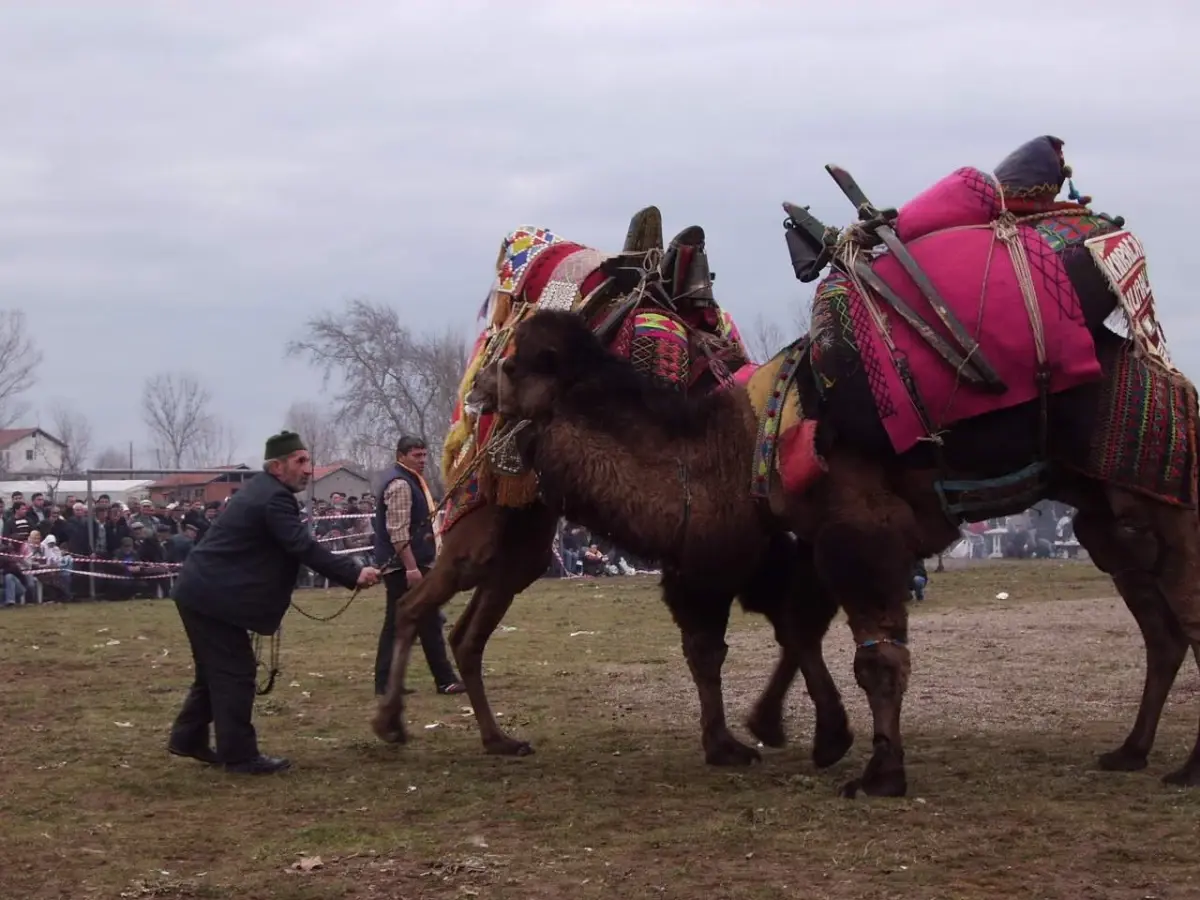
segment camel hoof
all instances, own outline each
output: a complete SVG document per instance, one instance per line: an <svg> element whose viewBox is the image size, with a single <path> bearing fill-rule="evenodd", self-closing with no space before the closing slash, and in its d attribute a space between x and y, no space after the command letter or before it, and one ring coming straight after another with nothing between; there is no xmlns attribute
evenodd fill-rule
<svg viewBox="0 0 1200 900"><path fill-rule="evenodd" d="M1162 782L1167 785L1185 787L1200 787L1200 766L1194 765L1186 765L1162 777Z"/></svg>
<svg viewBox="0 0 1200 900"><path fill-rule="evenodd" d="M830 733L818 732L814 737L812 756L814 765L819 769L827 768L842 760L853 745L854 736L852 731L844 721L841 726Z"/></svg>
<svg viewBox="0 0 1200 900"><path fill-rule="evenodd" d="M526 757L534 754L534 749L530 743L510 738L485 742L484 746L486 755Z"/></svg>
<svg viewBox="0 0 1200 900"><path fill-rule="evenodd" d="M705 760L707 764L715 766L748 766L761 761L761 755L759 750L741 743L730 736L705 750Z"/></svg>
<svg viewBox="0 0 1200 900"><path fill-rule="evenodd" d="M377 716L372 721L371 727L373 732L381 741L392 744L406 744L407 735L402 723L398 719L394 719L390 716L385 717Z"/></svg>
<svg viewBox="0 0 1200 900"><path fill-rule="evenodd" d="M756 711L745 722L747 730L759 741L765 746L774 749L780 749L786 746L787 740L780 715L767 716Z"/></svg>
<svg viewBox="0 0 1200 900"><path fill-rule="evenodd" d="M902 773L882 777L876 777L869 780L865 778L856 778L846 783L839 792L840 796L849 799L855 799L860 791L867 796L896 798L906 796L907 790L906 776Z"/></svg>
<svg viewBox="0 0 1200 900"><path fill-rule="evenodd" d="M1115 750L1101 754L1097 759L1097 765L1102 771L1125 772L1141 771L1146 768L1148 763L1146 755L1128 749L1123 746Z"/></svg>

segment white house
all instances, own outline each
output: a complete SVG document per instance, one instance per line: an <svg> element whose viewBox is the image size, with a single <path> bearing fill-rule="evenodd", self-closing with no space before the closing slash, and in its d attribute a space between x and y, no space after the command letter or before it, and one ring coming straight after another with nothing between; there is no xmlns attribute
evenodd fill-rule
<svg viewBox="0 0 1200 900"><path fill-rule="evenodd" d="M371 484L370 480L346 463L338 463L315 467L313 477L313 495L316 500L328 501L333 493L359 497L371 495Z"/></svg>
<svg viewBox="0 0 1200 900"><path fill-rule="evenodd" d="M40 428L19 428L15 429L0 429L0 471L10 474L33 472L62 471L64 457L67 450L67 444Z"/></svg>

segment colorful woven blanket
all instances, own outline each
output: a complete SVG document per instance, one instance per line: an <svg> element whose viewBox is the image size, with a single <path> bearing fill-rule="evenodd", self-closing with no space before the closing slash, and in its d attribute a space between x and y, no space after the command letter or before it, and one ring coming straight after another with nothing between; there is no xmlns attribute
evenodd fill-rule
<svg viewBox="0 0 1200 900"><path fill-rule="evenodd" d="M488 323L477 339L463 377L443 454L443 470L451 487L442 526L442 535L471 511L489 502L507 506L524 506L536 500L537 482L533 472L503 472L478 453L496 429L505 427L500 417L487 413L476 418L465 414L464 401L481 369L512 352L512 332L526 316L539 309L585 310L597 321L624 298L617 296L605 298L599 293L610 283L600 266L611 255L567 240L545 228L521 226L504 237L497 260L497 276L484 308ZM649 303L631 311L612 340L611 350L632 361L641 371L682 388L692 384L714 363L706 353L693 353L689 332L710 337L714 345L725 349L721 355L740 365L747 357L739 332L729 314L714 305L700 306L675 315Z"/></svg>
<svg viewBox="0 0 1200 900"><path fill-rule="evenodd" d="M779 474L784 491L790 495L799 495L825 471L825 464L815 450L816 422L802 416L796 374L808 341L802 338L780 351L769 362L734 380L744 385L750 402L758 417L758 427L751 474L751 495L758 498L768 498L774 474Z"/></svg>
<svg viewBox="0 0 1200 900"><path fill-rule="evenodd" d="M994 180L974 168L963 168L937 183L900 209L895 229L958 319L963 322L1008 388L1002 395L986 393L965 382L931 346L882 299L863 292L851 277L835 270L821 282L814 297L812 315L813 365L819 384L831 385L838 377L848 350L864 368L878 412L896 452L905 452L928 433L960 421L1034 400L1038 395L1035 338L1022 289L1023 266L1018 266L994 227L1003 210ZM1116 227L1108 217L1077 213L1055 213L1008 224L1028 264L1028 279L1036 297L1052 393L1097 380L1102 374L1077 296L1060 257L1061 250ZM871 260L870 266L931 328L947 339L951 337L917 287L890 253ZM903 366L915 383L927 422L911 397Z"/></svg>
<svg viewBox="0 0 1200 900"><path fill-rule="evenodd" d="M1113 374L1101 394L1097 423L1098 438L1087 461L1080 468L1091 477L1147 494L1171 504L1193 507L1197 504L1198 445L1197 440L1197 392L1191 382L1179 373L1165 368L1141 351L1132 340L1118 352Z"/></svg>

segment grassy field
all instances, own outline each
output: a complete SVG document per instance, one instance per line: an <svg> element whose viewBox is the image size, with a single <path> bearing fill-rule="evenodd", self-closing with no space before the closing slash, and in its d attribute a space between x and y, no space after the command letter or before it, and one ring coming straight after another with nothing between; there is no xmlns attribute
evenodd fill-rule
<svg viewBox="0 0 1200 900"><path fill-rule="evenodd" d="M826 643L830 664L847 698L858 741L847 759L829 772L816 772L807 757L812 718L804 693L795 689L788 713L793 745L743 772L707 768L701 760L695 698L673 627L650 579L543 582L519 598L486 658L493 703L513 732L534 742L538 754L522 760L484 757L463 699L435 695L419 651L415 658L409 746L382 746L369 733L373 647L381 612L381 593L369 593L333 624L317 624L292 613L285 624L282 678L255 713L264 751L289 755L295 769L281 778L234 777L165 754L164 736L190 678L190 659L174 607L163 601L30 608L0 611L0 898L288 898L875 898L1192 898L1200 896L1200 794L1162 786L1157 777L1184 759L1195 733L1200 684L1190 660L1174 691L1149 772L1114 775L1093 770L1094 755L1120 743L1136 709L1142 678L1142 648L1132 619L1106 582L1086 563L997 561L934 576L928 601L913 613L914 672L906 708L910 796L901 801L839 800L835 789L860 769L870 745L869 717L851 672L849 634L839 618ZM738 615L733 623L726 695L732 720L745 716L774 659L774 644L760 619ZM299 594L309 611L330 613L345 594Z"/></svg>

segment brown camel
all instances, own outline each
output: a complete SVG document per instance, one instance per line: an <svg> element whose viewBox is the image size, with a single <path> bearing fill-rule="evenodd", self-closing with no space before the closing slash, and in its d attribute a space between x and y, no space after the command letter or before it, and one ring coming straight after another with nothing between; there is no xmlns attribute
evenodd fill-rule
<svg viewBox="0 0 1200 900"><path fill-rule="evenodd" d="M811 578L811 553L796 553L794 539L761 517L744 497L713 497L697 480L697 493L670 534L662 529L638 536L612 533L624 547L645 557L664 559L663 596L683 633L683 646L701 701L702 747L709 764L742 765L760 758L757 750L735 739L727 727L719 673L726 651L723 636L735 594L746 609L763 613L772 622L782 650L779 664L747 725L768 746L783 745L783 699L797 671L801 671L817 711L812 757L818 766L831 765L844 755L852 741L842 700L823 660L820 640L837 609L821 595L802 606L784 601L802 585ZM387 742L407 740L403 722L405 670L420 617L462 591L474 589L474 594L448 637L488 753L519 756L533 752L529 744L502 732L489 705L482 678L482 656L488 640L518 593L547 571L558 518L572 514L540 484L538 495L519 506L487 501L465 515L445 535L433 569L403 597L397 610L396 640L388 686L372 721L373 732ZM642 269L638 290L672 267L673 251L682 243L698 249L688 272L675 265L667 287L665 309L686 311L693 303L703 310L708 274L700 230L692 227L673 241L657 271ZM634 217L624 252L639 254L662 244L657 209L651 208ZM614 339L614 314L628 313L626 294L615 294L586 316L564 312ZM465 406L472 415L490 412L494 405L471 410L483 386L492 385L493 365L465 379ZM683 392L691 396L707 394L717 384L716 365L709 362ZM713 572L702 586L681 574L679 560L691 565L704 556ZM714 515L740 524L716 542L709 531ZM711 360L694 330L688 335L692 359ZM730 455L744 455L748 448L739 445ZM804 618L804 628L791 624L797 616ZM746 360L734 356L733 367Z"/></svg>
<svg viewBox="0 0 1200 900"><path fill-rule="evenodd" d="M584 511L633 521L634 471L606 459L641 460L644 429L657 436L658 478L668 480L673 459L694 439L759 440L752 453L778 437L769 489L753 488L811 549L819 581L845 611L857 646L854 672L869 701L874 723L873 754L862 775L842 788L846 795L902 796L907 789L899 714L910 671L906 601L912 560L941 552L957 538L960 522L1019 512L1045 498L1076 507L1075 533L1099 568L1110 574L1144 635L1147 668L1141 706L1125 743L1098 759L1104 770L1145 768L1165 701L1189 645L1200 662L1200 521L1196 509L1198 408L1194 386L1165 362L1139 246L1118 220L1092 213L1084 199L1065 204L1052 200L1068 176L1058 139L1044 138L1023 147L989 176L963 169L899 212L877 218L862 200L867 224L840 240L815 227L812 258L791 247L798 276L833 260L838 269L825 279L814 300L813 335L784 350L762 370L775 381L773 413L756 428L734 394L695 403L660 395L640 418L626 398L601 386L620 381L576 321L540 312L518 328L515 353L500 366L499 392L505 412L530 419L528 453L558 486L587 489L562 468L601 468L614 485L603 504L581 499ZM938 280L951 301L925 296L923 318L908 318L927 287L896 275L905 247L871 256L870 232L896 223L886 239L907 233L919 266L955 277ZM905 407L886 408L888 371L894 371L928 433L897 450ZM953 329L927 325L956 314L981 324L956 361L946 355ZM1163 779L1170 784L1200 785L1200 738L1186 762ZM594 458L563 461L550 452L573 428ZM922 362L920 340L952 364L950 398L937 394L945 373ZM914 222L935 222L947 204L956 216L981 215L979 223L941 219L921 248ZM1024 395L1014 371L1036 356L1036 389ZM1029 318L998 330L996 319L1015 303ZM1129 316L1129 336L1117 335L1106 323L1115 311ZM978 271L970 268L971 241L982 241L986 253ZM792 228L805 227L805 213L792 207ZM950 260L938 257L939 237L954 251ZM885 362L871 361L877 340L886 348ZM786 491L795 458L807 462ZM1130 278L1104 277L1119 266ZM729 472L731 492L741 473Z"/></svg>

